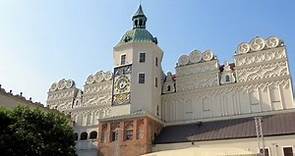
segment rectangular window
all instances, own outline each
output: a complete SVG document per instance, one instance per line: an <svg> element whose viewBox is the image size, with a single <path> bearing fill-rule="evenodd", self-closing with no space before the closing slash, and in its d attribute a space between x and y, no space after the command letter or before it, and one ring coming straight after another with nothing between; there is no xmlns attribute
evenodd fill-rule
<svg viewBox="0 0 295 156"><path fill-rule="evenodd" d="M155 81L155 86L157 89L158 85L158 80L156 76Z"/></svg>
<svg viewBox="0 0 295 156"><path fill-rule="evenodd" d="M140 73L139 75L139 79L138 79L140 84L144 84L145 82L145 74L144 73Z"/></svg>
<svg viewBox="0 0 295 156"><path fill-rule="evenodd" d="M275 103L276 102L280 102L280 97L279 88L275 87L271 87L273 88L270 88L270 94L271 102Z"/></svg>
<svg viewBox="0 0 295 156"><path fill-rule="evenodd" d="M267 148L264 149L265 151L265 156L269 156L269 149ZM260 148L260 153L263 153L263 149L261 149Z"/></svg>
<svg viewBox="0 0 295 156"><path fill-rule="evenodd" d="M125 55L121 55L121 65L124 65L126 62L126 55L124 54Z"/></svg>
<svg viewBox="0 0 295 156"><path fill-rule="evenodd" d="M293 151L292 147L283 147L283 150L284 156L293 156Z"/></svg>
<svg viewBox="0 0 295 156"><path fill-rule="evenodd" d="M139 61L140 63L144 63L145 61L145 53L140 53Z"/></svg>
<svg viewBox="0 0 295 156"><path fill-rule="evenodd" d="M251 105L258 105L259 103L259 94L258 90L254 90L248 94L250 94L250 101Z"/></svg>
<svg viewBox="0 0 295 156"><path fill-rule="evenodd" d="M112 141L117 141L119 137L118 132L118 130L114 130L113 132L112 130Z"/></svg>
<svg viewBox="0 0 295 156"><path fill-rule="evenodd" d="M133 130L132 129L128 129L127 131L126 129L126 140L132 140L133 138Z"/></svg>
<svg viewBox="0 0 295 156"><path fill-rule="evenodd" d="M155 66L158 66L158 58L156 56L155 61Z"/></svg>

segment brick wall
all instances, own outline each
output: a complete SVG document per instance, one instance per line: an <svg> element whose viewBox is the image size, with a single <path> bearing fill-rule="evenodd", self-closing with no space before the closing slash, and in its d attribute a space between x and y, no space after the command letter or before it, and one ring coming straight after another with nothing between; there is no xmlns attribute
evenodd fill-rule
<svg viewBox="0 0 295 156"><path fill-rule="evenodd" d="M101 122L99 125L98 149L98 156L135 156L151 152L152 148L152 144L155 135L158 135L162 127L161 124L147 117L142 117L138 118L131 118L122 120L118 120L105 122Z"/></svg>

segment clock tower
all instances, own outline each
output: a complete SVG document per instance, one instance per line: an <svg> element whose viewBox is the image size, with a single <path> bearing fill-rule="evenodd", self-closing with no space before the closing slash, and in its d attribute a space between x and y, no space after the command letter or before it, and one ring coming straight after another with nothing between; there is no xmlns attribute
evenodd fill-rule
<svg viewBox="0 0 295 156"><path fill-rule="evenodd" d="M118 114L131 114L139 112L144 112L160 118L160 112L162 80L163 73L162 70L161 63L163 55L163 51L159 48L157 39L146 29L147 18L143 12L141 5L140 5L136 13L132 18L133 28L125 33L118 43L114 48L114 71L113 88L112 103L114 110L118 110Z"/></svg>
<svg viewBox="0 0 295 156"><path fill-rule="evenodd" d="M111 113L113 116L109 118L104 118L99 120L99 130L98 147L99 151L98 155L131 156L135 156L145 154L152 151L152 144L155 138L159 133L163 124L161 118L161 93L163 72L162 70L161 63L163 55L163 51L158 46L157 40L146 28L147 17L144 14L141 6L139 6L138 10L132 18L133 24L133 28L125 33L122 37L119 42L114 48L113 57L114 55L114 71L112 95L112 106Z"/></svg>

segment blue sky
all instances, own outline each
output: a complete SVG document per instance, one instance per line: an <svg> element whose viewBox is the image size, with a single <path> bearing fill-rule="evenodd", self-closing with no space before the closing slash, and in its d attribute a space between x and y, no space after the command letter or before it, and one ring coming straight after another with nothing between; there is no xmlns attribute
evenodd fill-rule
<svg viewBox="0 0 295 156"><path fill-rule="evenodd" d="M33 100L45 103L48 89L51 83L63 78L74 79L78 87L82 87L88 75L101 70L113 70L112 49L126 31L132 27L131 18L139 6L139 0L29 0L0 0L0 83L7 90L12 89L15 93L24 92L24 96L33 98ZM204 50L212 49L222 63L226 60L232 61L234 52L239 43L250 40L256 36L267 37L274 35L284 40L288 49L288 54L293 80L295 75L295 1L289 0L215 0L143 0L142 4L145 13L148 18L147 29L158 38L159 46L164 50L164 58L162 64L165 71L173 71L178 58L181 54L187 54L194 49Z"/></svg>

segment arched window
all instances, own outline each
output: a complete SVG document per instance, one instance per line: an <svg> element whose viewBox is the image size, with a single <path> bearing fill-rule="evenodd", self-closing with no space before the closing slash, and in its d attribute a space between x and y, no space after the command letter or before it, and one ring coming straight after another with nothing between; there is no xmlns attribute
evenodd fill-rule
<svg viewBox="0 0 295 156"><path fill-rule="evenodd" d="M142 24L142 19L139 19L139 25L141 28Z"/></svg>
<svg viewBox="0 0 295 156"><path fill-rule="evenodd" d="M226 75L225 78L226 82L230 82L230 78L229 75Z"/></svg>
<svg viewBox="0 0 295 156"><path fill-rule="evenodd" d="M74 133L74 140L77 141L78 139L78 133Z"/></svg>
<svg viewBox="0 0 295 156"><path fill-rule="evenodd" d="M96 131L92 131L90 134L89 140L90 139L96 139L97 137L97 132Z"/></svg>
<svg viewBox="0 0 295 156"><path fill-rule="evenodd" d="M135 21L135 25L137 28L138 24L138 21L136 19Z"/></svg>
<svg viewBox="0 0 295 156"><path fill-rule="evenodd" d="M88 135L87 132L82 132L80 135L80 140L87 140Z"/></svg>

